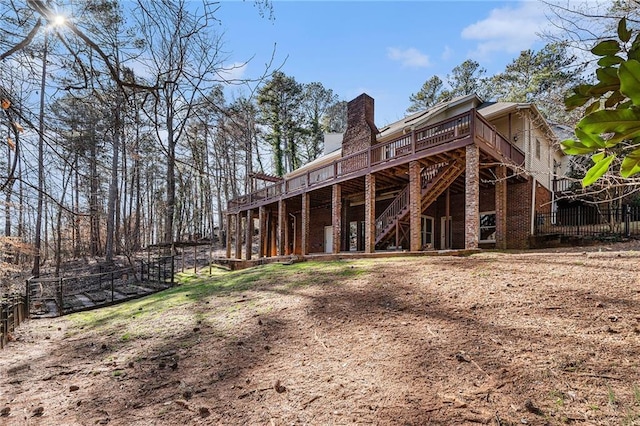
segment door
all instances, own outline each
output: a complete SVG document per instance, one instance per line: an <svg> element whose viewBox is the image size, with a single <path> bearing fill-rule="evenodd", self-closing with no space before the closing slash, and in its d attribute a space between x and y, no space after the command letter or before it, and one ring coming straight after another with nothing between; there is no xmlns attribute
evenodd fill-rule
<svg viewBox="0 0 640 426"><path fill-rule="evenodd" d="M324 231L324 241L325 253L332 253L333 251L333 227L331 226L325 226Z"/></svg>
<svg viewBox="0 0 640 426"><path fill-rule="evenodd" d="M433 249L434 247L433 235L434 225L434 218L432 217L423 215L421 218L421 249Z"/></svg>
<svg viewBox="0 0 640 426"><path fill-rule="evenodd" d="M442 216L441 218L440 243L440 249L447 249L451 248L451 236L452 232L451 227L451 216L449 216L448 221L448 234L447 231L447 224L446 217Z"/></svg>

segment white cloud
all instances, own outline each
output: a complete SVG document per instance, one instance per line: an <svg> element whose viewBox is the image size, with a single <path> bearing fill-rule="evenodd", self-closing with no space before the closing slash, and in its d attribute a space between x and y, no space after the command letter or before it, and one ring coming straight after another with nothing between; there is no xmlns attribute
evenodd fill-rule
<svg viewBox="0 0 640 426"><path fill-rule="evenodd" d="M225 64L222 68L217 70L218 77L224 82L231 84L236 83L243 78L247 69L247 62L236 62L229 64Z"/></svg>
<svg viewBox="0 0 640 426"><path fill-rule="evenodd" d="M387 48L387 57L392 60L401 62L402 65L406 67L428 67L432 64L430 64L429 56L422 53L417 49L415 48L402 49L394 47L389 47L391 48Z"/></svg>
<svg viewBox="0 0 640 426"><path fill-rule="evenodd" d="M464 28L461 34L462 38L472 40L477 40L478 44L475 50L470 56L482 59L495 52L518 53L523 50L529 49L539 38L538 34L548 25L548 20L545 14L544 3L529 1L525 1L513 6L508 6L492 10L487 18L477 22Z"/></svg>

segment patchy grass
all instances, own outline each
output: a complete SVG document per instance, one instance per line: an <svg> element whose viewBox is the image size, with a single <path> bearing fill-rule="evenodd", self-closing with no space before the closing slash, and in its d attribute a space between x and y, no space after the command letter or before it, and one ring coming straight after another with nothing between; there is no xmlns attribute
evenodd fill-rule
<svg viewBox="0 0 640 426"><path fill-rule="evenodd" d="M110 425L191 424L544 424L640 425L640 394L636 360L640 345L637 329L640 312L640 294L628 278L636 276L640 254L590 253L514 254L491 252L465 257L369 259L266 265L239 271L206 268L176 275L177 287L138 300L52 320L29 321L16 337L15 351L0 351L0 371L5 364L15 373L0 383L0 392L11 394L9 424L38 405L45 408L44 424L103 424L108 412Z"/></svg>

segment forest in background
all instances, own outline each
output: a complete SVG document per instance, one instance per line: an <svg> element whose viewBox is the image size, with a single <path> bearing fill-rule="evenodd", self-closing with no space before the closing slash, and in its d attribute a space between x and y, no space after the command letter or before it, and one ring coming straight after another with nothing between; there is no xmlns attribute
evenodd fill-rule
<svg viewBox="0 0 640 426"><path fill-rule="evenodd" d="M343 131L346 125L346 100L319 82L302 83L282 72L282 64L267 64L261 75L241 80L234 79L233 66L228 68L215 12L225 4L207 3L196 10L185 0L126 3L115 0L69 1L65 12L76 19L60 22L51 3L39 0L24 0L5 5L0 13L3 29L0 39L0 94L2 105L0 173L4 260L39 276L41 265L51 265L78 258L102 258L109 262L118 254L130 254L153 244L213 238L221 227L226 201L259 188L260 181L252 177L261 174L281 176L323 153L323 133ZM573 127L581 112L565 113L562 100L573 86L589 79L584 72L593 58L583 55L597 39L615 31L617 17L627 15L631 26L638 26L636 2L612 1L607 11L610 20L581 11L556 8L555 23L566 26L565 37L547 36L548 44L539 51L523 51L502 72L489 77L480 63L469 59L453 69L444 80L434 75L409 100L408 112L425 109L440 101L475 92L487 100L536 103L549 120ZM270 20L273 12L269 1L256 1L257 13ZM603 21L598 33L580 31L596 21ZM243 88L231 97L225 89L232 86Z"/></svg>

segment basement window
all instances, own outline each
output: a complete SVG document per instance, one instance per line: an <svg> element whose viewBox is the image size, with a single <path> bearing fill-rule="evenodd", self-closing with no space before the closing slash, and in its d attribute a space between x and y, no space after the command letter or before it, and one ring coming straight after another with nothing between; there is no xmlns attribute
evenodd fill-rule
<svg viewBox="0 0 640 426"><path fill-rule="evenodd" d="M487 212L480 212L480 242L487 243L492 243L496 241L496 215L495 211L491 211Z"/></svg>

